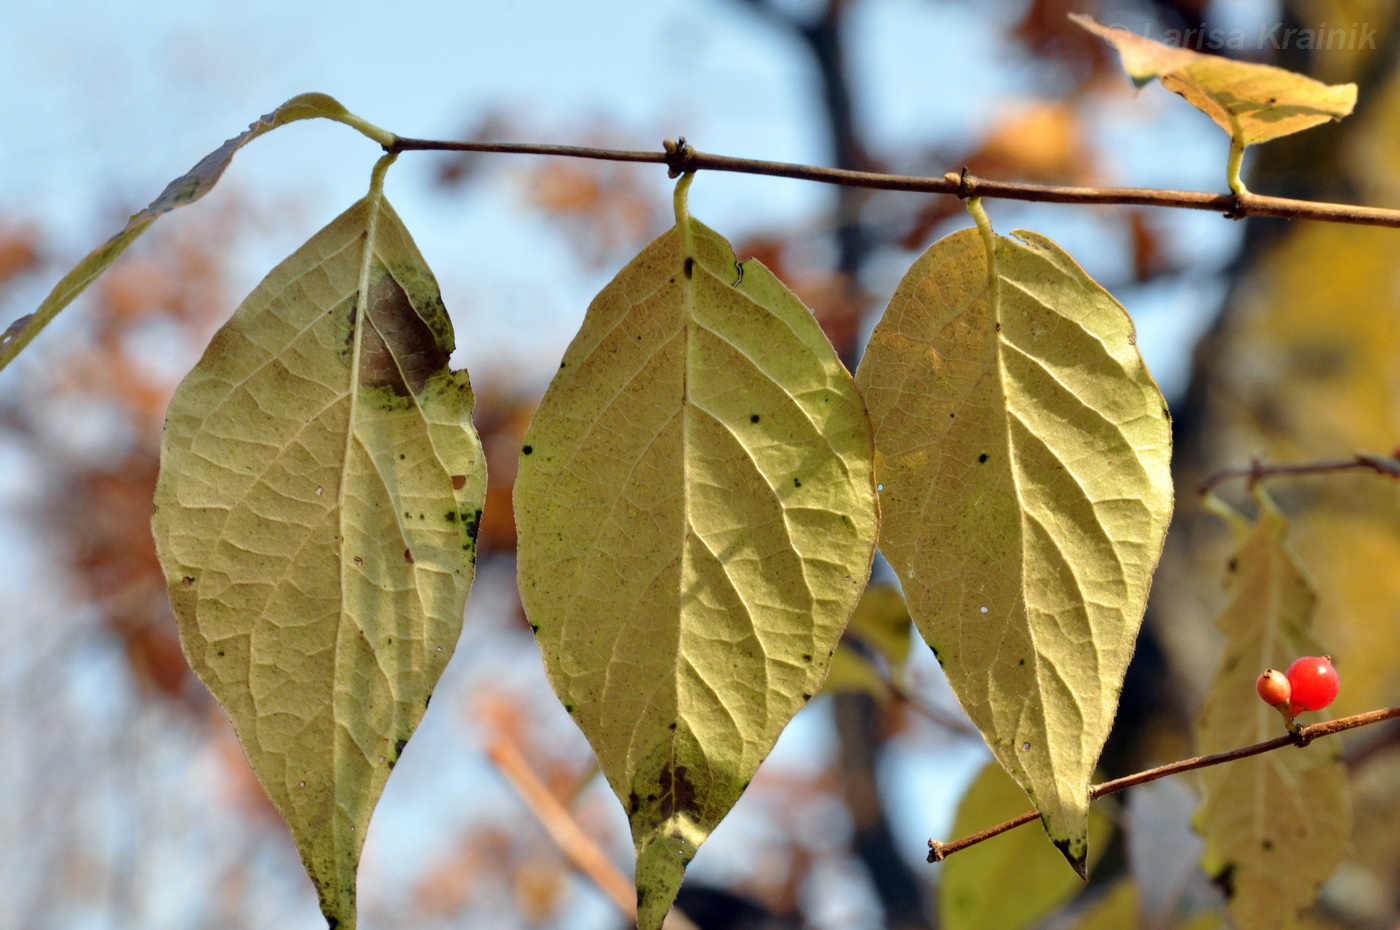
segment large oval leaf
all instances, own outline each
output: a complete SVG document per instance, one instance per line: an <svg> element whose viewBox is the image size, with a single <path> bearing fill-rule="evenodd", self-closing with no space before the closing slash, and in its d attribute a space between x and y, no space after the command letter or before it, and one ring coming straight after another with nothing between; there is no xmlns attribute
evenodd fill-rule
<svg viewBox="0 0 1400 930"><path fill-rule="evenodd" d="M904 277L872 337L856 377L874 422L883 517L881 547L900 577L915 623L938 655L955 693L1000 762L1032 798L1052 839L1081 873L1084 865L1090 778L1115 715L1119 690L1134 644L1171 510L1169 421L1163 400L1136 350L1132 323L1123 309L1051 241L1021 230L1013 240L967 229L933 244ZM995 248L995 270L989 274L987 245Z"/></svg>
<svg viewBox="0 0 1400 930"><path fill-rule="evenodd" d="M288 824L332 927L353 928L356 865L372 810L458 639L475 561L475 533L485 492L484 458L470 418L473 401L467 375L447 367L453 336L433 276L381 191L383 163L370 194L326 227L268 275L213 339L205 355L176 392L167 416L153 528L185 649L193 667L229 714L254 771Z"/></svg>
<svg viewBox="0 0 1400 930"><path fill-rule="evenodd" d="M1313 744L1301 751L1286 748L1200 771L1204 800L1194 822L1207 841L1202 865L1227 891L1230 912L1240 930L1257 930L1285 926L1315 898L1319 886L1350 853L1351 816L1347 778L1336 739ZM1252 529L1238 528L1241 544L1231 563L1231 597L1216 622L1227 641L1213 687L1196 726L1200 753L1224 751L1281 736L1285 725L1279 714L1254 696L1254 680L1265 668L1285 669L1295 658L1324 652L1310 632L1316 596L1287 544L1287 521L1260 490L1261 517Z"/></svg>
<svg viewBox="0 0 1400 930"><path fill-rule="evenodd" d="M604 772L630 817L636 847L639 926L658 929L694 851L732 806L792 715L820 688L838 638L867 580L877 525L870 427L855 386L807 309L755 260L738 269L730 245L685 212L686 179L677 188L677 226L644 249L595 299L528 431L515 487L521 597L538 636L551 683L594 747Z"/></svg>

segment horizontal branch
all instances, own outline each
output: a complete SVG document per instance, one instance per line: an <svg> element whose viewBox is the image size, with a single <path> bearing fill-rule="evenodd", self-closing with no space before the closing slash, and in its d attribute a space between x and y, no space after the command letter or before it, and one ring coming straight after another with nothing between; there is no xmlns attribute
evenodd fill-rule
<svg viewBox="0 0 1400 930"><path fill-rule="evenodd" d="M990 180L962 171L935 177L907 176L732 157L699 152L684 142L666 141L663 152L604 149L578 146L440 141L399 137L385 149L391 152L414 151L453 151L538 155L667 165L673 178L681 173L706 170L779 177L851 187L997 199L1089 205L1130 205L1215 211L1235 220L1252 215L1400 228L1400 210L1280 198L1245 192L1239 194L1133 188L1112 188L1055 186Z"/></svg>
<svg viewBox="0 0 1400 930"><path fill-rule="evenodd" d="M1089 796L1093 800L1142 784L1179 773L1234 761L1289 746L1305 747L1315 739L1400 717L1400 707L1391 707L1309 725L1291 733L1245 747L1179 761L1093 786ZM995 826L952 842L944 843L929 839L928 862L937 862L956 852L1037 819L1040 813L1033 809Z"/></svg>
<svg viewBox="0 0 1400 930"><path fill-rule="evenodd" d="M1256 461L1247 466L1222 469L1207 477L1198 487L1199 493L1206 494L1225 481L1237 478L1246 478L1251 486L1266 478L1308 476L1355 470L1368 470L1387 477L1400 479L1400 459L1367 453L1359 453L1350 459L1332 460L1285 464L1272 464Z"/></svg>

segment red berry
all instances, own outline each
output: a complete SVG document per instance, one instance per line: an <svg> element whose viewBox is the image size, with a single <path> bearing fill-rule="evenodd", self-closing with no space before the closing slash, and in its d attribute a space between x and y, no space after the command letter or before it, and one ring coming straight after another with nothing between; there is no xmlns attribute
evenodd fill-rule
<svg viewBox="0 0 1400 930"><path fill-rule="evenodd" d="M1291 686L1288 678L1280 671L1270 668L1260 675L1256 682L1256 689L1261 699L1271 706L1276 707L1290 703L1291 695Z"/></svg>
<svg viewBox="0 0 1400 930"><path fill-rule="evenodd" d="M1335 698L1339 689L1339 678L1329 657L1301 657L1290 665L1286 673L1291 689L1290 713L1296 715L1301 712L1321 710L1329 705Z"/></svg>

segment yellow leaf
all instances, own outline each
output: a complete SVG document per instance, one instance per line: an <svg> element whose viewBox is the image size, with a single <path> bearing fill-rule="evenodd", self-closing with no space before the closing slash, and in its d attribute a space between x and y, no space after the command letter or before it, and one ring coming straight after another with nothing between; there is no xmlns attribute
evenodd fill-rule
<svg viewBox="0 0 1400 930"><path fill-rule="evenodd" d="M851 379L807 309L757 260L737 269L730 244L686 213L687 177L676 188L677 225L638 255L595 299L527 433L515 489L521 598L538 637L553 688L590 741L608 780L629 814L636 848L639 926L659 929L690 858L738 797L790 717L820 688L838 637L867 581L877 524L869 421Z"/></svg>
<svg viewBox="0 0 1400 930"><path fill-rule="evenodd" d="M189 172L170 182L160 195L143 210L133 215L123 229L96 250L88 255L57 284L37 309L12 323L0 336L0 371L4 368L50 321L98 277L157 219L166 213L199 200L213 188L240 148L253 139L287 123L310 118L327 118L350 125L385 146L396 138L392 134L371 125L350 113L329 95L309 92L293 98L251 124L249 128L200 160Z"/></svg>
<svg viewBox="0 0 1400 930"><path fill-rule="evenodd" d="M1231 916L1241 930L1281 927L1314 899L1318 888L1348 853L1351 818L1345 771L1340 764L1337 740L1324 740L1301 750L1287 748L1200 770L1204 799L1194 821L1207 843L1202 866L1227 889ZM1288 526L1280 511L1260 492L1261 516L1234 556L1230 599L1216 621L1227 640L1214 685L1197 724L1198 750L1203 754L1225 751L1282 735L1285 726L1277 711L1257 699L1253 682L1265 668L1285 669L1296 657L1323 654L1310 632L1315 596L1285 541Z"/></svg>
<svg viewBox="0 0 1400 930"><path fill-rule="evenodd" d="M485 492L484 457L470 418L473 400L467 375L448 368L453 335L432 274L381 191L385 158L368 194L274 269L235 312L173 397L167 417L153 528L187 657L231 718L251 765L292 832L331 926L353 929L356 864L373 808L456 643L475 564L475 536Z"/></svg>
<svg viewBox="0 0 1400 930"><path fill-rule="evenodd" d="M1033 925L1060 908L1084 887L1075 875L1065 872L1059 857L1034 831L1015 830L966 849L947 859L942 868L938 895L940 926L949 930L1016 930ZM957 809L953 837L965 836L1024 813L1029 806L1026 794L995 761L987 765L970 787ZM1090 813L1089 826L1092 851L1086 867L1091 870L1103 853L1113 829L1110 820L1096 809ZM1132 926L1132 919L1117 926Z"/></svg>
<svg viewBox="0 0 1400 930"><path fill-rule="evenodd" d="M1016 240L968 229L936 242L910 269L874 332L856 377L874 420L883 520L881 548L898 574L915 623L938 655L955 693L997 758L1033 799L1050 836L1077 869L1084 864L1090 778L1112 722L1171 510L1170 429L1164 402L1137 352L1132 323L1123 309L1050 240L1021 230ZM995 266L989 269L988 248L995 248Z"/></svg>
<svg viewBox="0 0 1400 930"><path fill-rule="evenodd" d="M1139 915L1136 885L1130 880L1120 880L1108 889L1102 896L1074 925L1074 930L1121 930L1142 925Z"/></svg>
<svg viewBox="0 0 1400 930"><path fill-rule="evenodd" d="M1125 69L1139 88L1154 78L1205 113L1243 147L1297 132L1350 114L1356 102L1356 85L1328 85L1305 76L1267 65L1243 62L1165 45L1126 30L1102 26L1089 17L1072 13L1070 18L1085 29L1105 39L1119 51Z"/></svg>

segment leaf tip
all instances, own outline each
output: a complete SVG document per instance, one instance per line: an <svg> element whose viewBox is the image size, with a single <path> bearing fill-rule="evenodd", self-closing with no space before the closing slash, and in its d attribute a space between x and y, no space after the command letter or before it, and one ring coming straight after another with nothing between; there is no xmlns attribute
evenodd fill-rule
<svg viewBox="0 0 1400 930"><path fill-rule="evenodd" d="M682 837L666 832L657 832L651 840L638 847L636 877L638 930L661 930L666 916L671 908L682 881L686 867L696 852L695 845Z"/></svg>
<svg viewBox="0 0 1400 930"><path fill-rule="evenodd" d="M1053 843L1074 870L1081 880L1088 881L1087 868L1088 850L1086 841L1083 837L1076 840L1066 839L1054 839Z"/></svg>

